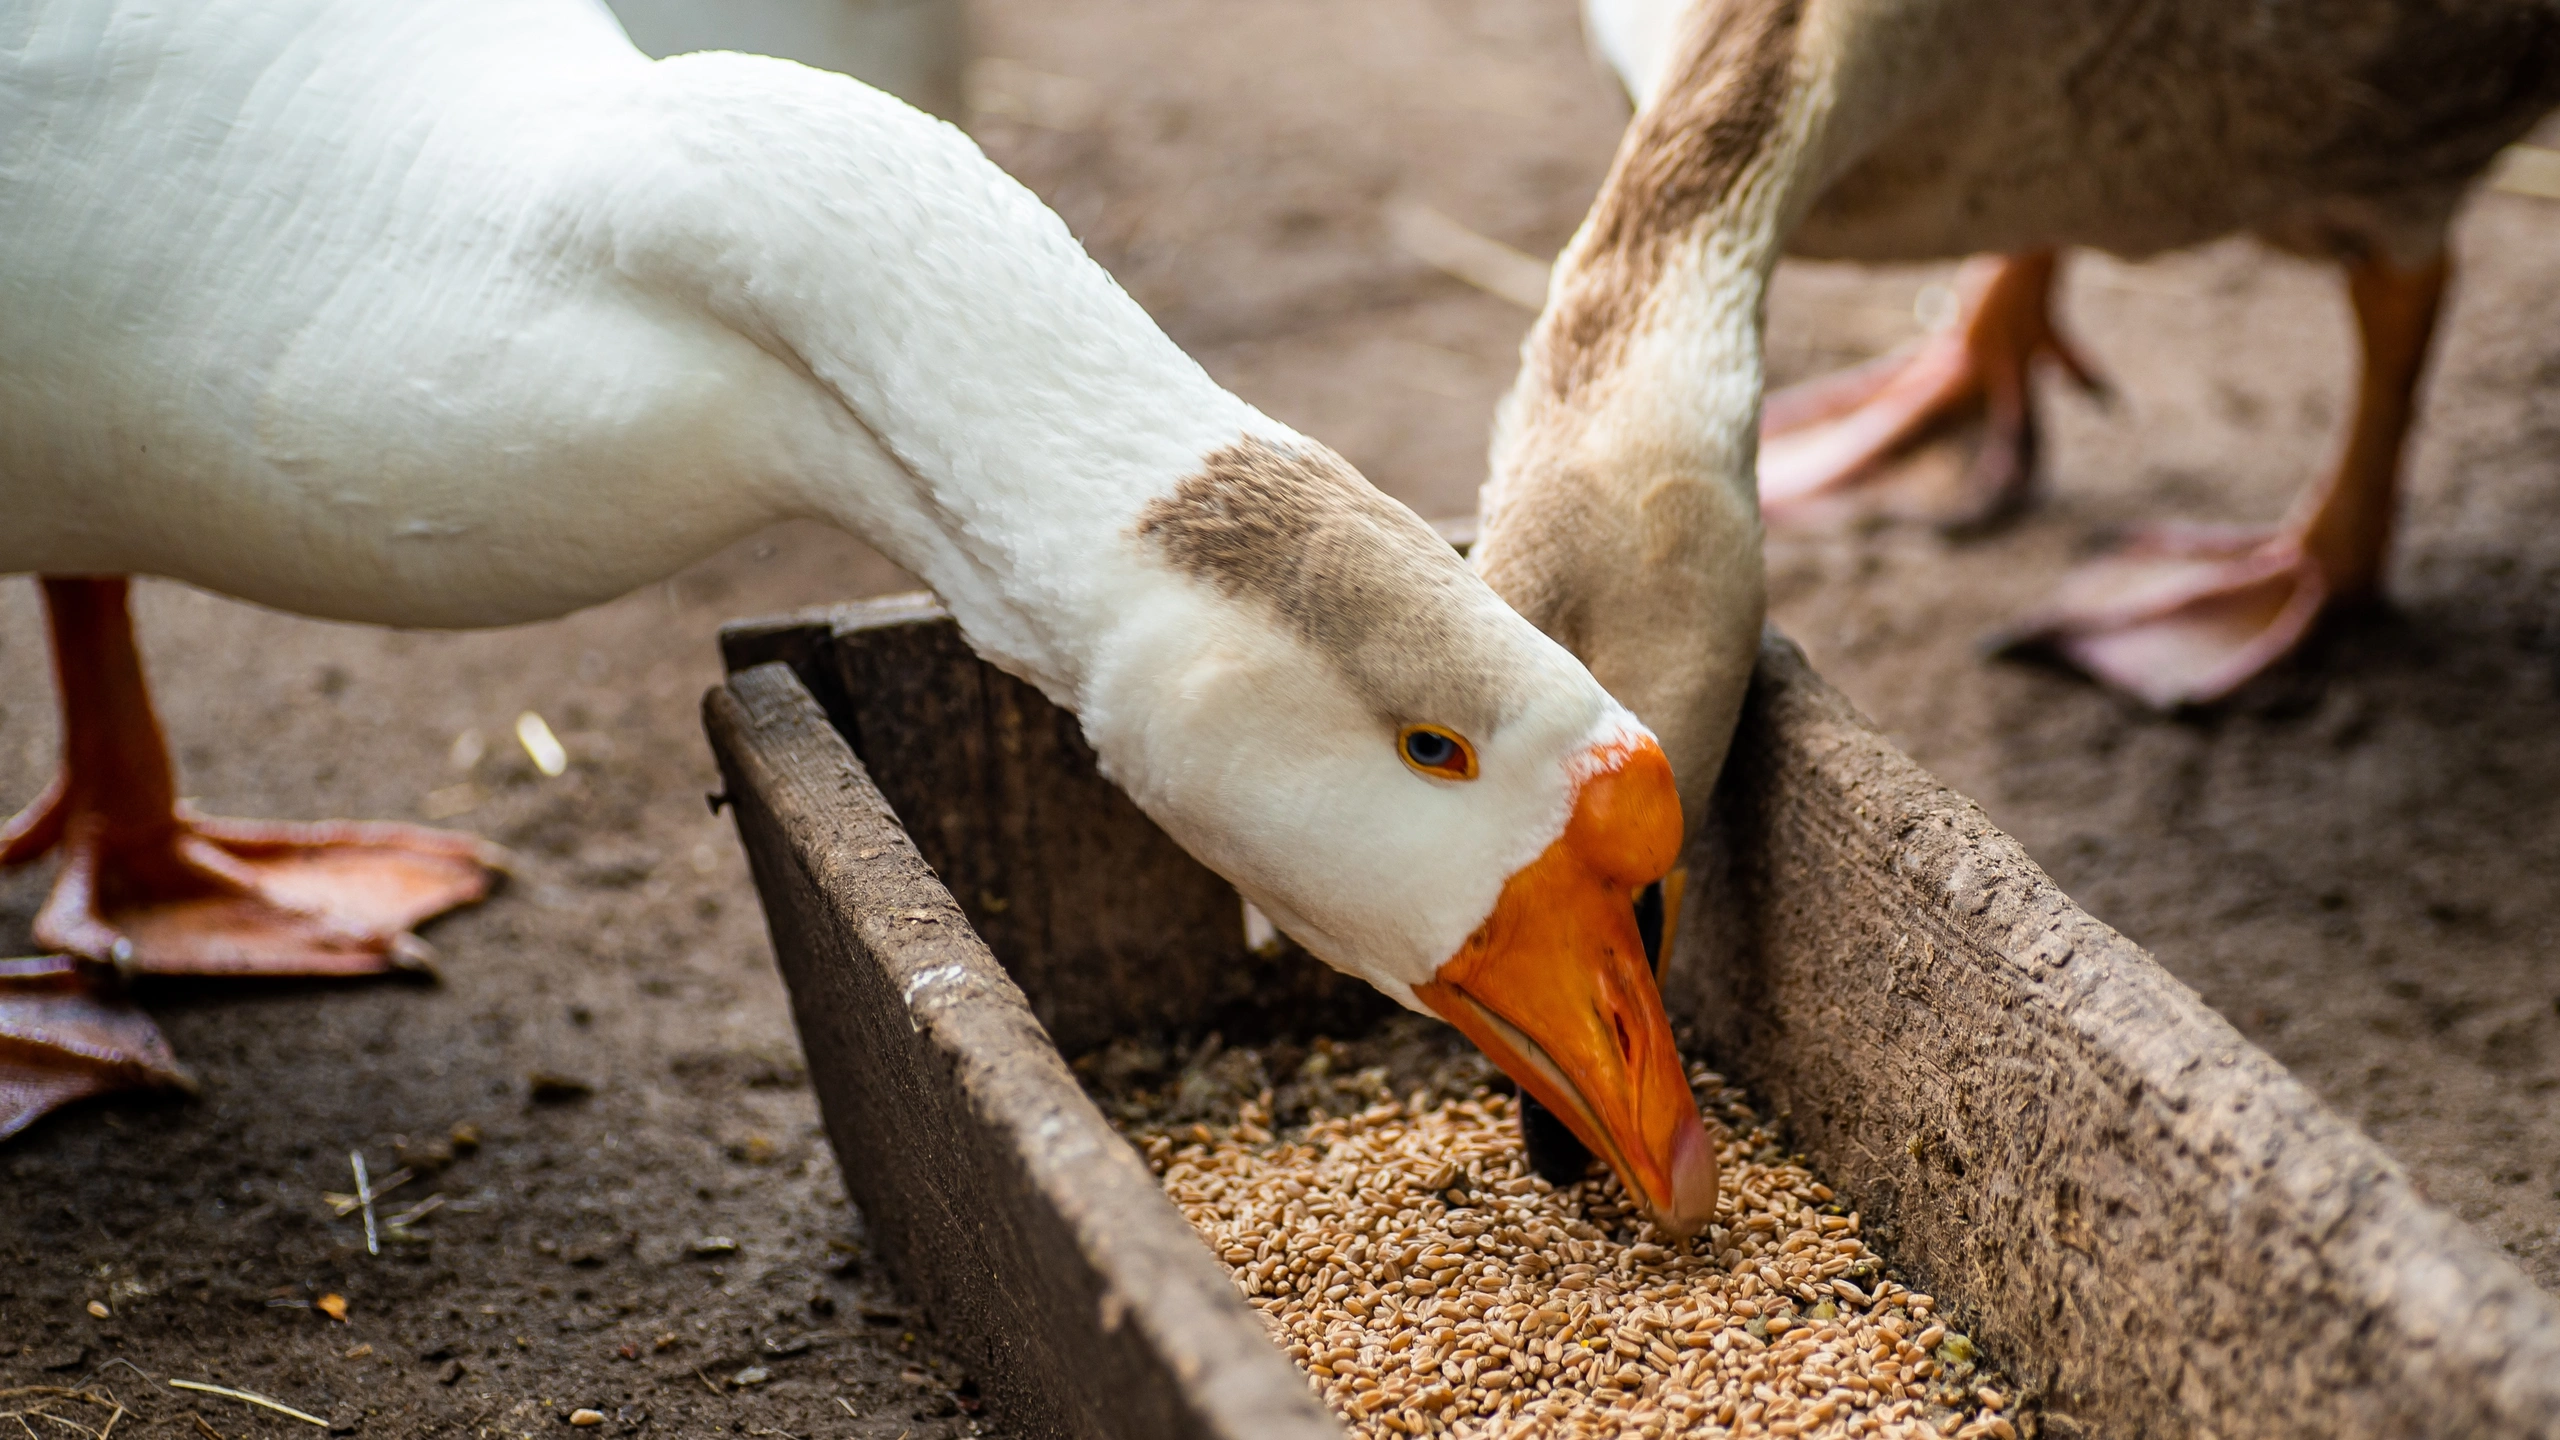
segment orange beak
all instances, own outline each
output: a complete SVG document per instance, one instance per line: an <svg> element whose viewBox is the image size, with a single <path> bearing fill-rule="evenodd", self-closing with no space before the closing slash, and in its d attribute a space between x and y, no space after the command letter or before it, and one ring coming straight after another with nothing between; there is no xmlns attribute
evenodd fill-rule
<svg viewBox="0 0 2560 1440"><path fill-rule="evenodd" d="M1692 1097L1637 927L1633 895L1672 868L1683 834L1671 769L1659 746L1647 739L1598 757L1604 767L1583 782L1564 833L1540 857L1508 879L1491 916L1415 995L1458 1028L1610 1165L1649 1220L1676 1239L1693 1236L1713 1218L1718 1188L1716 1154Z"/></svg>

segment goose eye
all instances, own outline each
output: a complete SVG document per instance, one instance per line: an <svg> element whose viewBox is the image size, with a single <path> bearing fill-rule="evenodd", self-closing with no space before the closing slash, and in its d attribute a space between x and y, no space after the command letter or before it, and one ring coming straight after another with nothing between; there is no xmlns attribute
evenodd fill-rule
<svg viewBox="0 0 2560 1440"><path fill-rule="evenodd" d="M1477 758L1469 742L1452 730L1437 725L1416 724L1403 727L1398 738L1400 754L1408 765L1424 774L1443 779L1470 780L1477 776Z"/></svg>

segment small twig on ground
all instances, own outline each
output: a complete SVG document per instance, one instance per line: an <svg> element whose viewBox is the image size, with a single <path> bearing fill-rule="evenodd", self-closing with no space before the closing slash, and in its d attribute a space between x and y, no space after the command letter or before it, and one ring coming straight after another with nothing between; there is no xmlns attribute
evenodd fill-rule
<svg viewBox="0 0 2560 1440"><path fill-rule="evenodd" d="M1552 265L1472 229L1425 204L1410 200L1391 203L1387 217L1391 234L1398 245L1414 257L1452 277L1536 314L1544 308L1550 288Z"/></svg>
<svg viewBox="0 0 2560 1440"><path fill-rule="evenodd" d="M0 1400L30 1397L38 1400L67 1399L112 1411L103 1428L94 1430L38 1407L0 1412L0 1418L17 1420L23 1430L33 1433L27 1421L30 1417L48 1419L98 1440L105 1440L126 1412L126 1407L113 1396L85 1388L39 1385L0 1390Z"/></svg>
<svg viewBox="0 0 2560 1440"><path fill-rule="evenodd" d="M335 1215L342 1218L356 1211L363 1202L364 1196L342 1192L323 1191L320 1198L332 1208ZM371 1187L371 1198L378 1201L416 1178L414 1171L404 1168L386 1177L378 1184Z"/></svg>
<svg viewBox="0 0 2560 1440"><path fill-rule="evenodd" d="M447 1203L446 1198L441 1192L430 1196L410 1208L388 1217L383 1222L386 1227L396 1229L411 1225Z"/></svg>
<svg viewBox="0 0 2560 1440"><path fill-rule="evenodd" d="M301 1421L325 1428L327 1421L264 1396L241 1390L200 1382L172 1379L166 1382L172 1388L219 1395L273 1411Z"/></svg>
<svg viewBox="0 0 2560 1440"><path fill-rule="evenodd" d="M147 1384L157 1384L154 1379L132 1362L121 1357L114 1357L102 1363L85 1378L93 1380L106 1369L121 1365L138 1376Z"/></svg>
<svg viewBox="0 0 2560 1440"><path fill-rule="evenodd" d="M376 1217L373 1202L375 1198L368 1179L363 1153L359 1150L350 1152L351 1165L357 1186L357 1196L363 1215L368 1253L378 1256L380 1252Z"/></svg>
<svg viewBox="0 0 2560 1440"><path fill-rule="evenodd" d="M693 1372L697 1377L715 1397L723 1395L723 1393L715 1382L710 1381L700 1368L696 1367Z"/></svg>
<svg viewBox="0 0 2560 1440"><path fill-rule="evenodd" d="M848 1416L859 1418L858 1413L843 1396L834 1397L837 1404L844 1409Z"/></svg>
<svg viewBox="0 0 2560 1440"><path fill-rule="evenodd" d="M219 1431L215 1429L199 1414L191 1412L189 1416L200 1434L208 1440L228 1440Z"/></svg>

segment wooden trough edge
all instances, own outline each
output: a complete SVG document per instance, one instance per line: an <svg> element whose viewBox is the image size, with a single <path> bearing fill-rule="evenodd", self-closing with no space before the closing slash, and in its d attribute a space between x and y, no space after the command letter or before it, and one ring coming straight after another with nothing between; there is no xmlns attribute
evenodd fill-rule
<svg viewBox="0 0 2560 1440"><path fill-rule="evenodd" d="M1774 629L1765 640L1730 765L1693 867L1695 902L1665 987L1672 1012L1698 1023L1712 1056L1778 1110L1831 1184L1857 1200L1891 1259L1955 1301L1991 1352L2032 1384L2048 1435L2375 1437L2560 1435L2560 1305L2473 1231L2423 1200L2401 1167L2132 943L2076 906L2013 839L1893 746Z"/></svg>
<svg viewBox="0 0 2560 1440"><path fill-rule="evenodd" d="M2560 1436L2560 1307L2476 1234L2421 1199L2405 1172L2131 943L2074 906L2011 838L1890 745L1774 631L1765 643L1734 754L1689 863L1693 881L1665 999L1714 1060L1781 1111L1799 1145L1863 1214L1898 1269L1943 1300L2022 1379L2044 1432L2059 1436ZM802 973L860 959L848 940L876 903L820 905L832 880L809 860L825 817L795 812L787 828L749 814L738 748L772 740L725 720L715 691L710 712L848 1177L900 1275L933 1297L958 1262L895 1211L918 1204L913 1188L857 1179L892 1133L838 1111L887 1103L825 1079L821 1049L842 1047L840 1006L804 995ZM783 660L852 734L862 651L900 635L954 635L928 597L899 597L733 627L722 638L732 670ZM1194 1244L1208 1276L1184 1272L1181 1305L1255 1324L1227 1287L1220 1306L1192 1287L1225 1280ZM1252 1403L1250 1428L1189 1433L1302 1434L1298 1415ZM974 1164L1002 1170L1004 1126L985 1121ZM972 981L970 994L1002 995L1016 1024L1035 1025L1019 993ZM963 1335L1008 1322L982 1308L949 1313ZM1087 1249L1092 1274L1054 1283L1074 1297L1112 1273ZM1110 1134L1081 1096L1044 1102ZM1074 1217L1098 1212L1027 1188L1021 1198ZM944 1200L948 1231L981 1223ZM1052 1051L1034 1068L1071 1088ZM839 741L826 764L862 775ZM1153 1190L1141 1165L1118 1177ZM1110 1433L1158 1433L1114 1421Z"/></svg>
<svg viewBox="0 0 2560 1440"><path fill-rule="evenodd" d="M923 1301L1004 1416L1036 1435L1340 1438L1340 1431L1139 1159L1084 1095L1013 983L979 939L825 714L786 666L750 669L705 696L704 716L761 892L833 1146L877 1248L903 1286Z"/></svg>

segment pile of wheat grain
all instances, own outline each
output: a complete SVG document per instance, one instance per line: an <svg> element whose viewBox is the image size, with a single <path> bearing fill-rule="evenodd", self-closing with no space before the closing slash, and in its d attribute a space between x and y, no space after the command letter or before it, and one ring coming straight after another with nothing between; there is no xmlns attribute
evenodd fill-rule
<svg viewBox="0 0 2560 1440"><path fill-rule="evenodd" d="M1981 1371L1970 1341L1935 1317L1935 1302L1892 1281L1860 1238L1860 1224L1707 1072L1697 1073L1702 1100L1733 1122L1720 1156L1724 1189L1716 1225L1686 1246L1673 1246L1630 1217L1615 1183L1602 1178L1558 1190L1525 1171L1512 1099L1491 1093L1439 1103L1387 1100L1275 1140L1268 1111L1247 1103L1233 1125L1129 1126L1167 1188L1326 1399L1359 1436L1671 1435L1717 1429L1740 1435L2016 1438L2007 1396Z"/></svg>

